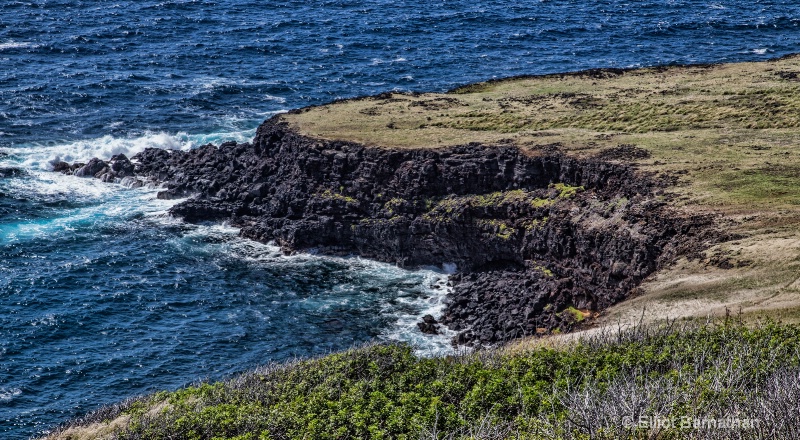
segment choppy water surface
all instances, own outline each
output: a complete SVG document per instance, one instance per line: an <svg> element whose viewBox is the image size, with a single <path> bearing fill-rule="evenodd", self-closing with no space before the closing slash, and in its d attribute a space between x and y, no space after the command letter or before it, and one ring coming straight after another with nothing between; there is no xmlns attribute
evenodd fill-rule
<svg viewBox="0 0 800 440"><path fill-rule="evenodd" d="M56 157L70 161L138 152L147 147L187 149L209 142L250 139L261 120L286 109L389 90L442 91L465 83L497 77L595 68L768 59L799 50L800 4L788 1L738 2L671 1L395 2L384 1L256 1L232 0L118 1L43 0L3 2L0 11L0 438L28 438L70 417L122 398L161 389L173 389L201 378L218 378L270 361L329 352L373 339L410 341L424 354L447 352L447 339L424 337L413 330L418 317L441 307L445 275L439 270L406 271L365 260L306 255L285 257L274 247L238 239L236 230L222 225L187 226L164 214L172 202L157 201L152 190L135 190L48 173L49 162Z"/></svg>

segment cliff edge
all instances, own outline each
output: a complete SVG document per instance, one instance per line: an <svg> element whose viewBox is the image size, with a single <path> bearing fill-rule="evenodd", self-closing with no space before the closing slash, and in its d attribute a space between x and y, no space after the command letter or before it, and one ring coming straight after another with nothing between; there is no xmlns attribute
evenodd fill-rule
<svg viewBox="0 0 800 440"><path fill-rule="evenodd" d="M445 314L420 324L422 331L435 332L441 323L457 331L456 343L472 345L494 344L529 335L569 331L591 320L639 318L635 308L648 308L662 318L721 313L737 306L746 313L798 309L796 269L800 196L800 161L795 150L800 124L800 63L795 56L768 62L592 71L494 81L466 86L445 94L388 94L348 100L279 115L263 123L252 143L211 145L187 152L147 150L130 161L123 156L78 166L58 164L55 169L137 186L146 180L165 184L161 198L192 197L171 209L173 214L192 222L228 220L241 227L243 237L275 242L288 252L316 249L326 253L359 255L404 266L453 264L456 268Z"/></svg>

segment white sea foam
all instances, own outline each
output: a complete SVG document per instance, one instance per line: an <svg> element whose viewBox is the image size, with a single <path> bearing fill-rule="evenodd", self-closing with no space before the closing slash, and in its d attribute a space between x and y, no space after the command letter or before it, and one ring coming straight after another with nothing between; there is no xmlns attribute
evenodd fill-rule
<svg viewBox="0 0 800 440"><path fill-rule="evenodd" d="M384 340L406 342L411 344L415 349L416 354L422 356L431 356L451 354L455 351L450 342L457 333L443 325L439 325L439 335L424 335L417 326L424 315L431 315L437 318L441 316L445 307L445 300L450 289L447 284L447 276L444 272L427 269L423 271L426 296L410 299L409 308L417 311L413 313L403 313L395 314L396 320L395 324L383 332L380 337Z"/></svg>
<svg viewBox="0 0 800 440"><path fill-rule="evenodd" d="M336 263L362 275L364 279L332 287L337 294L327 298L309 298L303 301L312 303L317 312L327 313L340 307L357 308L364 302L382 301L374 297L375 293L363 292L361 283L377 286L387 286L399 283L418 283L419 288L411 292L398 292L392 301L386 301L380 307L381 315L394 320L377 338L383 341L405 342L412 345L418 355L427 356L450 354L455 352L450 342L457 333L439 325L440 335L428 335L421 333L417 325L427 313L437 318L442 315L449 290L447 283L448 275L456 270L455 264L444 264L442 268L424 268L411 271L386 263L355 257L340 257L303 253L284 255L279 247L271 243L265 244L238 237L239 229L225 224L217 225L200 225L187 232L182 239L172 244L177 246L192 245L192 252L222 253L258 266L270 266L279 265L284 267L305 265L327 261ZM210 237L213 244L206 249L198 249L194 238Z"/></svg>
<svg viewBox="0 0 800 440"><path fill-rule="evenodd" d="M398 57L396 58L386 62L385 60L378 58L373 58L371 61L371 65L378 65L386 63L396 63L407 62L407 59L402 57Z"/></svg>
<svg viewBox="0 0 800 440"><path fill-rule="evenodd" d="M209 143L217 144L231 140L242 142L250 141L255 134L255 129L238 130L234 127L243 126L243 121L233 117L223 123L231 129L208 134L199 134L152 132L133 137L117 137L109 135L98 138L78 141L22 145L3 149L7 156L0 158L0 166L22 168L28 172L21 177L3 179L0 183L0 188L4 194L14 198L48 203L65 202L75 205L90 205L65 209L53 218L44 217L34 220L0 225L0 239L19 242L57 234L95 222L118 221L143 215L153 221L168 223L179 222L168 215L168 209L181 200L164 201L156 199L157 188L127 188L121 185L104 183L96 179L79 178L49 171L55 161L84 162L94 157L107 159L116 154L123 153L130 157L148 148L174 149L185 150Z"/></svg>
<svg viewBox="0 0 800 440"><path fill-rule="evenodd" d="M25 178L9 179L3 181L3 192L15 198L44 201L53 201L58 200L82 202L89 202L100 201L113 194L119 189L114 186L104 183L96 179L86 179L33 169Z"/></svg>
<svg viewBox="0 0 800 440"><path fill-rule="evenodd" d="M22 390L18 388L14 388L10 389L0 388L0 402L7 402L12 400L13 398L22 394Z"/></svg>
<svg viewBox="0 0 800 440"><path fill-rule="evenodd" d="M211 143L214 144L219 144L228 141L235 141L241 143L251 141L255 135L257 129L253 128L248 130L235 130L224 132L219 132L208 134L204 134L188 136L186 138L189 142L190 148Z"/></svg>
<svg viewBox="0 0 800 440"><path fill-rule="evenodd" d="M33 326L47 326L51 327L57 325L58 321L57 317L53 314L48 314L35 320L30 323Z"/></svg>
<svg viewBox="0 0 800 440"><path fill-rule="evenodd" d="M19 48L25 48L34 47L33 43L29 42L18 42L11 40L13 41L4 42L0 43L0 50L14 49Z"/></svg>
<svg viewBox="0 0 800 440"><path fill-rule="evenodd" d="M22 159L18 165L28 169L48 170L52 168L53 161L61 160L67 162L84 162L95 157L107 160L115 154L124 154L130 157L148 148L157 148L173 150L187 150L210 143L218 144L225 141L250 142L255 134L256 128L251 129L224 131L206 134L197 134L191 135L184 132L173 134L162 132L147 132L141 136L131 137L118 137L107 135L99 138L59 143L37 144L4 149L5 151ZM235 125L236 120L231 120L229 125ZM268 115L277 113L273 112Z"/></svg>
<svg viewBox="0 0 800 440"><path fill-rule="evenodd" d="M147 133L141 136L128 138L107 135L99 138L61 143L30 145L8 149L9 152L19 157L24 158L21 165L28 169L48 170L52 168L51 161L60 160L67 162L75 162L86 161L94 157L107 159L116 154L124 154L131 156L148 148L176 149L187 150L195 145L195 140L184 132L174 135L161 132L159 133Z"/></svg>
<svg viewBox="0 0 800 440"><path fill-rule="evenodd" d="M277 85L278 81L270 80L256 81L244 79L210 76L194 77L191 81L180 84L180 87L185 89L188 88L189 93L193 96L214 92L215 90L236 87L244 88L265 87ZM284 98L273 96L266 93L263 97L267 100L282 103L286 102Z"/></svg>
<svg viewBox="0 0 800 440"><path fill-rule="evenodd" d="M121 153L131 156L149 147L187 150L199 145L229 140L246 141L252 138L254 130L200 135L151 133L135 138L104 137L91 140L48 145L38 145L6 149L10 156L0 160L3 165L20 166L28 170L28 174L20 178L5 179L2 183L3 191L15 198L49 201L64 201L86 205L61 210L57 217L0 226L0 242L18 242L56 236L100 223L117 222L142 216L156 223L173 226L183 222L168 215L168 209L181 200L164 201L156 198L157 189L132 189L91 179L80 178L47 171L54 158L70 162L87 160L93 157L105 158ZM379 336L378 340L407 342L415 346L418 354L429 355L453 352L449 342L454 334L441 326L442 334L434 336L422 334L416 326L425 314L441 317L447 292L447 274L456 269L448 264L444 269L405 270L392 265L354 257L349 258L325 256L305 253L286 256L275 244L264 244L238 237L239 229L225 224L188 226L182 237L172 240L171 246L186 247L187 252L233 257L257 266L279 266L288 268L327 261L346 266L348 271L359 274L358 280L335 286L332 298L313 298L307 304L318 311L345 306L370 310L381 300L362 286L417 285L392 293L392 301L377 305L380 315L389 318L390 323Z"/></svg>
<svg viewBox="0 0 800 440"><path fill-rule="evenodd" d="M265 94L263 98L269 101L274 101L282 104L286 103L286 99L281 97Z"/></svg>
<svg viewBox="0 0 800 440"><path fill-rule="evenodd" d="M15 243L44 238L51 238L57 235L100 222L109 222L122 221L142 215L154 217L166 216L167 210L181 200L159 200L156 196L158 189L150 188L129 189L119 185L104 183L97 179L81 178L44 171L32 170L25 178L4 179L2 183L3 192L16 199L49 202L62 201L87 205L60 210L57 216L40 218L21 222L0 224L0 242Z"/></svg>

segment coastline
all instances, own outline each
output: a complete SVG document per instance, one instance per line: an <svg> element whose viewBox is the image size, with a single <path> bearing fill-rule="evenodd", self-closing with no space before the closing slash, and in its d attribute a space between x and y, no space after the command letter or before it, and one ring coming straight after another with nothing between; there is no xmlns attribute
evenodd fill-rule
<svg viewBox="0 0 800 440"><path fill-rule="evenodd" d="M259 127L253 143L209 145L190 151L147 150L135 157L93 162L94 169L59 163L56 170L130 184L164 184L160 199L192 197L170 210L188 222L229 221L241 228L241 236L264 242L275 241L286 254L314 248L331 255L358 255L404 267L456 263L446 309L438 321L459 332L454 343L475 346L495 346L527 336L539 336L497 351L481 350L465 363L483 372L506 362L537 366L554 356L574 356L581 365L589 359L599 370L623 350L661 374L684 364L661 368L658 359L673 359L686 346L712 340L727 345L796 331L796 326L766 324L751 331L752 319L792 312L798 303L795 281L796 227L800 218L792 185L777 193L774 186L795 183L795 143L800 122L789 112L800 89L794 82L800 63L795 56L769 62L630 70L614 77L528 78L475 86L468 97L389 94L298 110L271 118ZM102 432L134 432L142 426L129 423L177 423L169 417L230 409L217 392L252 380L285 383L273 374L300 374L329 366L333 375L360 371L358 365L379 365L380 381L389 382L433 361L450 386L462 360L443 358L409 360L401 353L408 348L390 346L356 350L242 376L228 382L143 398L94 413L87 421L107 420ZM699 328L649 327L645 322L624 331L632 315L643 321L645 307L657 312L648 322L726 314L724 323ZM632 105L643 93L639 85L654 83L668 92L647 92L642 119L605 120L607 105ZM418 131L422 140L450 129L453 140L474 134L481 142L423 146L402 133ZM606 383L583 377L545 377L548 384L562 380L587 392ZM567 437L584 429L558 418L546 420L555 437ZM779 383L782 371L759 368L746 385ZM585 126L543 127L558 112L574 114ZM303 411L280 399L266 408L277 418ZM365 141L336 123L349 116L371 141ZM483 396L487 386L473 370L463 377ZM520 115L539 130L505 131ZM453 407L460 423L482 423L459 407ZM595 83L598 89L581 97L568 90ZM616 318L618 343L602 339ZM728 307L740 304L739 322L731 327ZM663 126L645 104L673 117ZM628 131L606 131L611 122L633 124ZM376 140L393 136L409 145L380 145ZM688 403L697 401L670 387L655 394L683 396ZM532 427L516 419L504 427L521 431ZM413 124L427 117L440 119L434 127ZM237 411L259 403L245 399L232 407ZM405 406L410 390L389 399ZM464 103L467 98L483 106L478 114ZM430 428L411 424L397 428L404 432ZM614 364L629 383L634 373ZM585 329L571 340L558 334ZM371 394L360 396L368 402L384 401ZM546 103L539 116L528 107ZM382 417L380 411L369 410L365 418ZM703 113L708 106L724 109L714 114ZM330 392L325 380L313 389ZM519 370L499 368L500 377ZM191 426L217 423L210 417ZM249 427L243 414L232 417ZM685 353L705 353L700 346ZM724 77L725 85L708 88ZM305 424L296 432L313 432ZM605 101L609 89L616 101ZM738 352L746 362L758 362ZM494 102L502 110L492 114Z"/></svg>
<svg viewBox="0 0 800 440"><path fill-rule="evenodd" d="M383 94L299 109L271 117L258 128L252 143L228 142L187 151L145 150L130 161L125 156L79 164L56 163L55 171L130 185L163 185L159 199L190 198L171 209L172 214L189 222L229 221L241 228L241 236L263 242L275 241L286 253L315 249L331 255L356 255L405 267L454 265L459 269L450 278L451 290L444 313L419 327L433 333L441 323L457 333L453 343L474 346L494 345L527 336L566 332L590 326L621 301L648 291L657 275L681 262L684 267L724 270L760 267L748 258L722 248L740 238L763 236L746 225L730 228L742 211L758 210L768 217L791 205L793 194L775 200L752 175L765 172L764 179L791 179L791 173L772 176L749 150L749 142L775 144L779 149L792 139L800 120L775 108L794 108L796 55L763 62L595 70L494 80L460 87L447 94ZM743 187L729 186L708 169L730 167ZM707 154L718 145L726 145L721 165Z"/></svg>
<svg viewBox="0 0 800 440"><path fill-rule="evenodd" d="M465 145L442 149L401 150L365 147L356 143L322 141L297 134L277 115L261 125L252 144L225 143L219 147L207 146L191 151L148 150L134 157L136 164L117 156L107 166L97 160L81 167L57 165L56 170L72 169L74 174L135 185L156 181L166 186L158 198L191 198L173 207L169 212L189 222L228 221L242 228L241 235L264 243L275 241L286 253L315 249L331 255L357 255L406 267L456 265L444 314L434 317L456 333L453 344L492 345L527 336L572 331L608 307L628 297L643 279L678 255L701 250L712 222L707 216L679 215L655 194L669 183L636 172L633 167L603 159L609 155L636 156L641 150L621 148L587 159L568 157L555 145L543 147L539 155L529 155L512 145ZM429 331L437 333L437 321Z"/></svg>

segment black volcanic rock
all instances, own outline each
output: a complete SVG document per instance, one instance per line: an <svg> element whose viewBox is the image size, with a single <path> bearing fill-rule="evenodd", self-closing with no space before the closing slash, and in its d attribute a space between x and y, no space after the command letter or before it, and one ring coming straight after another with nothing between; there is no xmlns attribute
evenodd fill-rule
<svg viewBox="0 0 800 440"><path fill-rule="evenodd" d="M422 317L422 322L416 323L421 332L427 334L435 335L439 334L438 321L431 315L429 314Z"/></svg>
<svg viewBox="0 0 800 440"><path fill-rule="evenodd" d="M99 177L98 175L108 167L107 163L97 158L91 158L88 163L75 170L73 174L78 177Z"/></svg>
<svg viewBox="0 0 800 440"><path fill-rule="evenodd" d="M598 158L579 159L561 154L556 146L542 147L535 156L510 145L492 146L473 144L437 149L407 149L369 148L355 143L311 139L294 132L277 117L262 123L252 144L225 143L217 147L210 144L188 152L149 149L135 156L135 178L165 183L159 198L193 197L173 207L171 212L190 222L228 220L242 227L241 235L264 242L273 241L289 252L315 248L327 253L359 255L404 266L456 264L460 272L450 278L452 289L441 323L460 332L454 342L475 345L499 343L513 338L555 330L570 331L580 320L575 310L600 311L624 299L650 274L677 255L702 246L711 218L680 215L652 195L663 184L639 173L632 167ZM424 332L434 332L436 323L424 321L418 324ZM118 162L127 175L129 168L119 156L111 162L110 173Z"/></svg>
<svg viewBox="0 0 800 440"><path fill-rule="evenodd" d="M0 167L0 178L4 178L19 177L28 174L22 169L14 167Z"/></svg>
<svg viewBox="0 0 800 440"><path fill-rule="evenodd" d="M124 154L119 154L112 157L109 163L110 168L116 178L122 178L134 175L135 169L134 165L130 161Z"/></svg>
<svg viewBox="0 0 800 440"><path fill-rule="evenodd" d="M52 162L54 172L58 172L62 173L71 172L72 169L70 164L66 162L61 161L57 161L53 163Z"/></svg>

